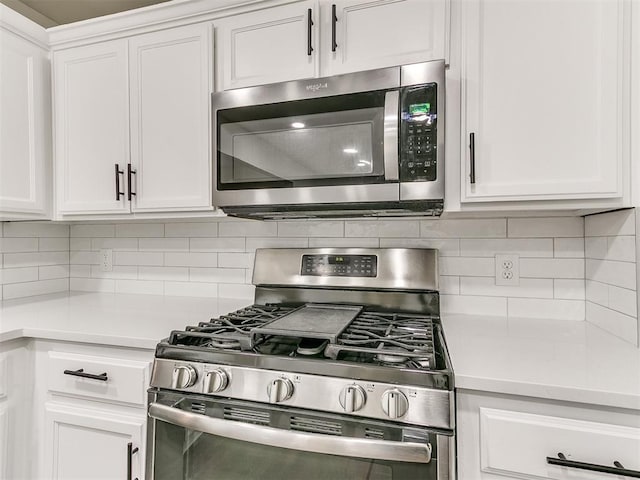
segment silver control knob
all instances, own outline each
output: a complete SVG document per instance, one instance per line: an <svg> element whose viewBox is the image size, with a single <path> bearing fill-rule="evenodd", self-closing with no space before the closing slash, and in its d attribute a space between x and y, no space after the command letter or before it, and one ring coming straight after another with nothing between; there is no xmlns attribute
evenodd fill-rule
<svg viewBox="0 0 640 480"><path fill-rule="evenodd" d="M215 369L215 370L207 372L204 379L203 389L203 393L216 393L222 391L226 389L229 383L229 378L228 373L221 369Z"/></svg>
<svg viewBox="0 0 640 480"><path fill-rule="evenodd" d="M195 384L197 377L197 372L192 366L188 365L184 365L182 366L178 366L174 368L172 378L172 388L187 388Z"/></svg>
<svg viewBox="0 0 640 480"><path fill-rule="evenodd" d="M389 418L394 419L404 416L408 409L409 405L406 395L397 389L389 389L382 394L382 409Z"/></svg>
<svg viewBox="0 0 640 480"><path fill-rule="evenodd" d="M340 405L341 405L345 412L350 413L360 410L366 402L366 394L364 389L360 386L355 384L346 386L341 392L339 398Z"/></svg>
<svg viewBox="0 0 640 480"><path fill-rule="evenodd" d="M288 399L292 396L294 389L293 383L289 380L285 378L274 379L268 386L267 389L270 403L277 403L282 402Z"/></svg>

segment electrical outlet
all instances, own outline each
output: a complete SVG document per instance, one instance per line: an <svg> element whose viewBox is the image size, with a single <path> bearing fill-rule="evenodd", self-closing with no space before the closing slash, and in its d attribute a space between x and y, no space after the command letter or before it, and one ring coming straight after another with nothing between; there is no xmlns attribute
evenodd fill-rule
<svg viewBox="0 0 640 480"><path fill-rule="evenodd" d="M495 285L511 286L515 286L519 285L519 256L517 255L496 254L495 259Z"/></svg>
<svg viewBox="0 0 640 480"><path fill-rule="evenodd" d="M99 254L100 252L100 261L101 271L106 272L111 272L113 269L113 256L112 249L100 249Z"/></svg>

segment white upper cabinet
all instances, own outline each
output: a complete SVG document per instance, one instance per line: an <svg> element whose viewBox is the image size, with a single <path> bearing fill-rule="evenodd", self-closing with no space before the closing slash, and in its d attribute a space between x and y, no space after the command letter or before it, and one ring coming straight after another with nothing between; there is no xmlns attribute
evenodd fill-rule
<svg viewBox="0 0 640 480"><path fill-rule="evenodd" d="M5 22L15 20L16 26L10 30L4 26L0 27L0 130L0 219L47 218L50 212L51 125L50 64L47 48L29 38L29 32L24 37L19 30L23 23L31 31L45 35L45 31L0 4L0 13Z"/></svg>
<svg viewBox="0 0 640 480"><path fill-rule="evenodd" d="M212 52L211 24L204 23L173 28L136 36L57 51L54 55L56 142L55 156L58 194L57 212L61 215L129 214L133 212L165 212L199 210L212 210L210 190L209 117L213 59Z"/></svg>
<svg viewBox="0 0 640 480"><path fill-rule="evenodd" d="M210 205L209 129L210 81L211 62L209 45L210 41L210 24L199 24L190 26L132 37L129 42L129 57L131 88L131 165L136 172L133 189L135 196L132 202L132 211L150 211L206 207Z"/></svg>
<svg viewBox="0 0 640 480"><path fill-rule="evenodd" d="M309 0L233 16L216 21L216 42L218 46L217 67L218 90L222 90L318 76L319 7L317 1Z"/></svg>
<svg viewBox="0 0 640 480"><path fill-rule="evenodd" d="M321 56L322 76L331 75L446 58L446 45L448 4L446 0L337 0L333 2L323 0L322 5Z"/></svg>
<svg viewBox="0 0 640 480"><path fill-rule="evenodd" d="M57 177L57 211L64 214L77 213L125 213L130 210L125 200L125 175L129 157L129 110L127 56L127 42L122 39L60 51L54 54L55 154ZM116 175L116 164L121 173ZM123 194L117 194L118 188Z"/></svg>
<svg viewBox="0 0 640 480"><path fill-rule="evenodd" d="M462 202L593 199L621 198L625 193L624 174L628 164L628 105L630 100L628 75L629 53L628 2L621 0L563 1L545 2L543 7L538 0L468 0L461 2L462 76Z"/></svg>
<svg viewBox="0 0 640 480"><path fill-rule="evenodd" d="M350 0L322 1L309 0L240 14L215 21L218 50L217 63L218 90L223 90L270 83L338 74L446 58L448 28L449 0Z"/></svg>

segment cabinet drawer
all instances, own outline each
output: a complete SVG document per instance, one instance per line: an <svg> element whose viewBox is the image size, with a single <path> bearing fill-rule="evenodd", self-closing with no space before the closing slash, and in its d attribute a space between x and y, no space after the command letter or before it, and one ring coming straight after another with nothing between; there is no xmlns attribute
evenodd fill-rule
<svg viewBox="0 0 640 480"><path fill-rule="evenodd" d="M84 355L60 352L48 352L48 390L52 392L117 402L141 405L146 404L146 392L149 382L149 362L126 360L115 358Z"/></svg>
<svg viewBox="0 0 640 480"><path fill-rule="evenodd" d="M546 464L546 457L557 457L560 452L569 460L613 467L613 462L618 460L626 469L640 470L640 429L630 427L496 409L480 408L480 440L481 468L483 472L529 479L572 479L579 478L584 480L601 479L605 477L618 478L618 476L567 467Z"/></svg>

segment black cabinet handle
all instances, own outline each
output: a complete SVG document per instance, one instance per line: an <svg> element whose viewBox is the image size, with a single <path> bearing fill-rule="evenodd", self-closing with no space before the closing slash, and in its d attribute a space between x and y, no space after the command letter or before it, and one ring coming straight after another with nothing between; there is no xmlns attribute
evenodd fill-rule
<svg viewBox="0 0 640 480"><path fill-rule="evenodd" d="M311 56L314 49L313 50L312 43L312 27L314 24L312 20L312 9L308 8L308 24L307 39L308 43L307 44L307 52L308 56Z"/></svg>
<svg viewBox="0 0 640 480"><path fill-rule="evenodd" d="M115 183L116 197L116 201L119 201L121 195L124 195L124 192L120 191L120 175L125 173L123 171L119 169L119 166L116 162L115 167Z"/></svg>
<svg viewBox="0 0 640 480"><path fill-rule="evenodd" d="M138 172L135 170L133 170L131 164L127 165L128 188L128 200L131 201L133 196L137 195L132 190L133 185L132 180L132 175L134 175Z"/></svg>
<svg viewBox="0 0 640 480"><path fill-rule="evenodd" d="M336 8L336 4L332 4L332 52L335 52L337 47L336 38L336 25L337 21Z"/></svg>
<svg viewBox="0 0 640 480"><path fill-rule="evenodd" d="M85 373L83 369L79 369L74 371L72 370L64 370L63 374L68 375L97 380L104 381L108 381L108 376L106 372L97 375L93 374Z"/></svg>
<svg viewBox="0 0 640 480"><path fill-rule="evenodd" d="M139 451L138 447L133 448L133 445L130 441L127 446L127 480L132 480L132 456ZM138 480L137 478L133 480Z"/></svg>
<svg viewBox="0 0 640 480"><path fill-rule="evenodd" d="M625 469L621 463L617 461L613 461L614 467L608 466L575 461L573 460L568 460L564 454L561 452L557 454L559 458L551 457L546 457L547 463L551 465L563 466L568 467L616 475L620 475L635 478L640 478L640 471Z"/></svg>
<svg viewBox="0 0 640 480"><path fill-rule="evenodd" d="M470 132L470 143L469 147L470 151L470 184L476 184L475 166L475 134Z"/></svg>

